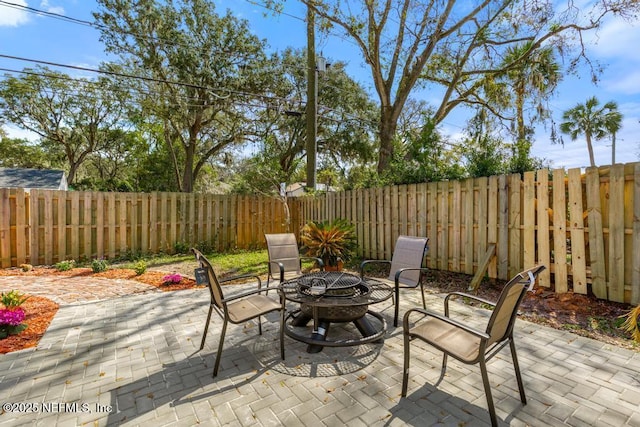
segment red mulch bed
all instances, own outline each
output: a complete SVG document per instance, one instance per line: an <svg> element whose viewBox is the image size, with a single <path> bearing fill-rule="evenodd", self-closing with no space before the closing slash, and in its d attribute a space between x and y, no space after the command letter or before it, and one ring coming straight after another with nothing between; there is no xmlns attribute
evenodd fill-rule
<svg viewBox="0 0 640 427"><path fill-rule="evenodd" d="M195 281L189 278L183 277L179 283L165 284L163 279L168 273L155 271L148 271L138 276L132 269L111 269L98 273L93 273L92 268L76 268L66 271L59 271L54 268L46 267L37 267L25 272L18 268L0 269L0 276L35 276L52 275L72 277L91 276L112 279L124 279L135 280L150 285L155 286L164 291L172 291L188 289L199 286ZM40 339L44 335L59 307L57 303L47 298L36 296L30 296L21 306L25 311L26 316L24 321L28 326L25 330L16 335L12 335L4 339L0 339L0 355L36 346Z"/></svg>
<svg viewBox="0 0 640 427"><path fill-rule="evenodd" d="M11 335L4 339L0 339L0 354L3 354L36 346L40 339L44 334L57 311L59 307L58 304L44 297L30 296L21 306L25 311L25 322L28 326L25 330L16 335Z"/></svg>

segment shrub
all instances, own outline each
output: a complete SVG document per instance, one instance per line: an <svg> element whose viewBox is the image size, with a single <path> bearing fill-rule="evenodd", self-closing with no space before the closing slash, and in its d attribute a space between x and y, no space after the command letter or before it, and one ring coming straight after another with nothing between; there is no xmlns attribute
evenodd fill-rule
<svg viewBox="0 0 640 427"><path fill-rule="evenodd" d="M190 249L189 245L187 243L183 242L176 242L174 245L174 253L177 254L188 254Z"/></svg>
<svg viewBox="0 0 640 427"><path fill-rule="evenodd" d="M108 262L106 260L102 259L94 259L92 262L91 267L92 265L92 271L95 273L99 273L107 270L108 266Z"/></svg>
<svg viewBox="0 0 640 427"><path fill-rule="evenodd" d="M136 274L137 275L141 275L145 273L147 268L147 265L145 261L144 260L140 260L135 263L133 268Z"/></svg>
<svg viewBox="0 0 640 427"><path fill-rule="evenodd" d="M74 268L75 266L75 261L73 260L64 260L66 261L61 261L55 264L55 268L59 271L68 271Z"/></svg>
<svg viewBox="0 0 640 427"><path fill-rule="evenodd" d="M355 227L345 219L337 219L333 221L319 222L312 221L306 224L302 229L301 238L303 245L302 249L307 256L321 258L326 266L336 266L339 260L344 261L348 261L353 255L357 247L357 241L355 233Z"/></svg>
<svg viewBox="0 0 640 427"><path fill-rule="evenodd" d="M5 308L9 309L18 307L24 303L29 297L24 295L20 293L16 290L13 290L6 293L0 293L0 301Z"/></svg>

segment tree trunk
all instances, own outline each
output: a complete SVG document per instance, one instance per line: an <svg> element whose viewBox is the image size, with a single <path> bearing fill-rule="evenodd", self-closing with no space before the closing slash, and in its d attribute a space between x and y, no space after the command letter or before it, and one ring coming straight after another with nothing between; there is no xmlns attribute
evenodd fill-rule
<svg viewBox="0 0 640 427"><path fill-rule="evenodd" d="M381 109L380 132L379 130L380 146L379 157L377 169L378 173L381 173L387 169L393 155L393 142L397 127L397 121L393 114L393 108L390 106L383 106Z"/></svg>
<svg viewBox="0 0 640 427"><path fill-rule="evenodd" d="M593 149L591 141L591 134L587 132L585 134L587 145L589 156L590 162L590 166L592 167L596 167Z"/></svg>
<svg viewBox="0 0 640 427"><path fill-rule="evenodd" d="M191 144L185 151L186 156L184 166L182 185L181 191L187 193L193 192L193 188L194 176L193 172L194 162L194 153L195 145Z"/></svg>

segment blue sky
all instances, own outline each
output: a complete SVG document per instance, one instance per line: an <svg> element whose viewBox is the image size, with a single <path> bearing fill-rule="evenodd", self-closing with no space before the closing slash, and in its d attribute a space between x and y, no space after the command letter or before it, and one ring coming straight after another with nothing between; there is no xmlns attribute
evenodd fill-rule
<svg viewBox="0 0 640 427"><path fill-rule="evenodd" d="M619 20L611 20L585 40L588 57L606 66L598 86L592 85L589 73L585 70L578 76L566 76L551 104L556 123L561 122L562 112L591 97L596 95L601 102L616 101L624 117L623 126L617 137L616 162L631 162L640 160L640 24L631 25ZM28 12L21 8L9 7L7 2L87 21L93 21L91 12L97 8L94 0L0 0L0 54L92 68L96 68L100 62L108 59L100 42L98 31L91 27ZM219 0L214 2L220 14L229 8L239 17L247 19L253 32L266 40L271 50L281 50L287 47L306 48L305 8L296 2L289 0L283 16L272 16L266 9L246 0ZM582 138L572 142L566 135L564 145L552 145L549 140L549 131L539 127L532 151L533 155L547 159L553 167L583 167L589 164L586 144ZM349 74L373 94L370 73L357 49L349 40L318 35L316 46L330 60L347 62ZM465 115L461 111L448 117L440 129L455 139L465 125ZM608 140L594 142L596 165L611 164L611 146ZM30 67L33 63L0 57L0 68L14 70ZM16 129L9 129L11 136L26 136ZM74 70L60 69L66 73L75 74Z"/></svg>

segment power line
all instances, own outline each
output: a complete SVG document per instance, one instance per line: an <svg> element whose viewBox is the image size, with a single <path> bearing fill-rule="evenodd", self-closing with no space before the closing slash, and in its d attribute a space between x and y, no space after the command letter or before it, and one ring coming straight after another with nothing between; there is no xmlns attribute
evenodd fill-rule
<svg viewBox="0 0 640 427"><path fill-rule="evenodd" d="M283 11L277 10L264 4L258 2L253 0L244 0L249 3L266 9L277 14L287 16L306 23L306 19L292 14L287 13Z"/></svg>
<svg viewBox="0 0 640 427"><path fill-rule="evenodd" d="M64 75L57 75L24 70L17 70L6 68L0 68L0 71L44 77L74 82L89 86L97 87L97 83L93 81L89 80L75 78ZM319 107L328 112L336 114L349 120L368 123L369 124L375 124L375 121L371 121L354 115L321 105ZM78 99L88 99L98 100L102 98L98 95L88 95L85 93L80 97L81 88L69 88L68 92L60 91L68 96L72 96ZM273 108L273 105L266 103L262 104L236 100L232 100L233 105L243 107L265 109ZM265 100L279 100L288 103L292 103L303 104L303 99L277 97L262 95L257 95L255 98ZM162 95L160 92L146 90L136 87L130 87L126 90L131 90L143 95L150 96ZM178 104L173 103L171 104L164 104L165 107L203 107L203 105L194 103ZM321 113L318 117L338 123L344 121ZM182 95L177 97L188 102L197 100L197 98ZM53 96L56 92L44 90L43 92Z"/></svg>
<svg viewBox="0 0 640 427"><path fill-rule="evenodd" d="M24 10L39 15L61 20L67 22L73 23L90 27L99 30L107 29L107 27L98 23L51 12L10 2L4 0L0 0L0 5L4 5L15 9ZM162 38L150 36L146 34L142 34L131 32L124 32L123 34L154 41L159 41L172 46L179 46L188 49L193 46ZM245 0L248 2L265 8L274 12L300 20L304 21L304 19L288 13L277 11L264 5L250 0ZM300 70L306 70L306 67L299 67Z"/></svg>
<svg viewBox="0 0 640 427"><path fill-rule="evenodd" d="M206 90L213 92L224 92L227 98L231 94L246 96L279 101L293 101L286 98L271 95L257 94L225 88L213 88L201 85L142 76L128 74L105 70L99 70L86 67L63 64L50 61L39 60L20 57L10 55L0 54L0 58L3 58L52 66L72 69L117 77L128 78L136 80L141 80L149 82L166 84Z"/></svg>
<svg viewBox="0 0 640 427"><path fill-rule="evenodd" d="M92 22L80 19L74 18L60 14L39 9L2 0L0 0L0 5L4 5L8 7L21 10L25 10L39 15L74 23L87 26L94 27L98 27L98 25Z"/></svg>

